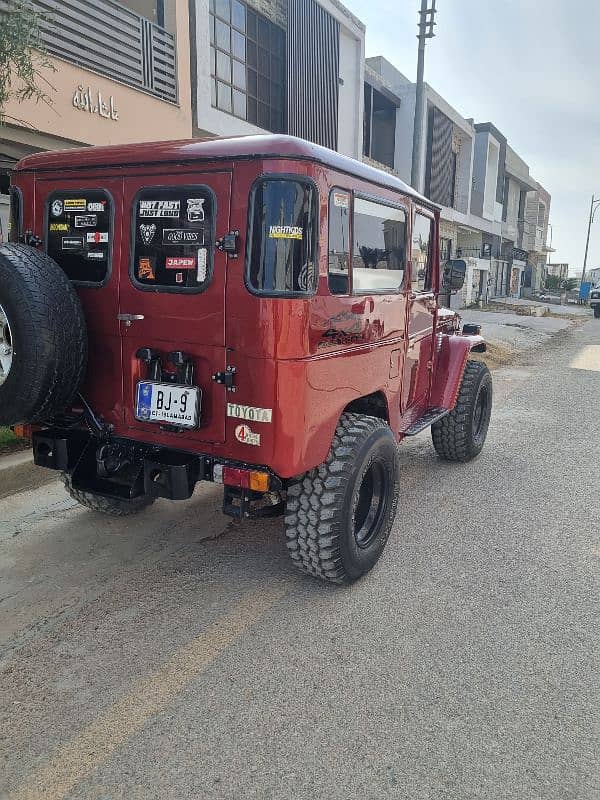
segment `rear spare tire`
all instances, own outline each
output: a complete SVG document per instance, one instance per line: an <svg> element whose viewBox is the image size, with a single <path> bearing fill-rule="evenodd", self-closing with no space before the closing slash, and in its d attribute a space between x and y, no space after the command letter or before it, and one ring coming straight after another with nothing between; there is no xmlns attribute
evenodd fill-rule
<svg viewBox="0 0 600 800"><path fill-rule="evenodd" d="M152 495L145 495L128 500L104 496L90 491L80 490L73 487L71 477L67 474L63 474L62 479L68 494L82 506L90 510L110 516L119 517L133 516L143 511L154 503L155 499Z"/></svg>
<svg viewBox="0 0 600 800"><path fill-rule="evenodd" d="M87 364L87 333L82 307L73 286L57 263L47 255L29 246L17 244L1 244L0 249L0 425L45 422L62 413L70 407L83 380Z"/></svg>

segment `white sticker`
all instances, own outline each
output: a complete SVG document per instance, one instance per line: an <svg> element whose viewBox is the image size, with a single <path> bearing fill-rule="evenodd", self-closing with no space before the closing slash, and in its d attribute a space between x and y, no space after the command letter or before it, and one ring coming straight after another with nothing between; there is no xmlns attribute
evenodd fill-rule
<svg viewBox="0 0 600 800"><path fill-rule="evenodd" d="M206 280L207 274L207 248L199 248L197 255L197 282L202 283Z"/></svg>
<svg viewBox="0 0 600 800"><path fill-rule="evenodd" d="M54 200L51 205L51 210L52 216L57 217L61 216L63 212L63 200Z"/></svg>
<svg viewBox="0 0 600 800"><path fill-rule="evenodd" d="M204 221L205 217L205 213L203 207L205 200L204 198L187 199L187 217L189 222Z"/></svg>
<svg viewBox="0 0 600 800"><path fill-rule="evenodd" d="M333 196L334 202L334 206L342 208L349 208L349 197L346 193L334 192Z"/></svg>
<svg viewBox="0 0 600 800"><path fill-rule="evenodd" d="M105 209L105 205L106 201L102 201L100 202L88 202L87 207L88 212L103 212Z"/></svg>
<svg viewBox="0 0 600 800"><path fill-rule="evenodd" d="M246 425L243 424L236 427L235 432L236 439L242 443L256 446L260 445L260 434L255 433Z"/></svg>
<svg viewBox="0 0 600 800"><path fill-rule="evenodd" d="M145 245L150 245L153 240L157 230L157 225L153 223L151 224L140 224L139 229L142 240Z"/></svg>
<svg viewBox="0 0 600 800"><path fill-rule="evenodd" d="M75 215L74 221L75 227L93 227L98 224L97 215L95 214L88 214L84 215Z"/></svg>
<svg viewBox="0 0 600 800"><path fill-rule="evenodd" d="M139 218L179 218L180 214L180 200L141 200L139 203Z"/></svg>
<svg viewBox="0 0 600 800"><path fill-rule="evenodd" d="M94 232L88 232L86 235L87 243L95 244L106 243L109 241L108 232L102 232L96 231Z"/></svg>
<svg viewBox="0 0 600 800"><path fill-rule="evenodd" d="M227 405L227 416L242 419L253 422L272 423L272 409L247 406L229 402Z"/></svg>

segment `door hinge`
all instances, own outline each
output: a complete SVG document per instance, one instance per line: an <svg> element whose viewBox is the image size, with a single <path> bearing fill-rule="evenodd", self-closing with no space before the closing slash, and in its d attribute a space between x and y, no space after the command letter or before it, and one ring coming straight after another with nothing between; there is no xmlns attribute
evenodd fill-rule
<svg viewBox="0 0 600 800"><path fill-rule="evenodd" d="M212 375L212 380L219 384L224 385L227 391L235 392L236 390L235 383L236 367L231 366L227 366L225 372L218 372Z"/></svg>
<svg viewBox="0 0 600 800"><path fill-rule="evenodd" d="M239 230L235 230L229 232L216 241L216 248L221 251L226 253L229 257L233 259L238 257L238 253L237 250L238 246Z"/></svg>

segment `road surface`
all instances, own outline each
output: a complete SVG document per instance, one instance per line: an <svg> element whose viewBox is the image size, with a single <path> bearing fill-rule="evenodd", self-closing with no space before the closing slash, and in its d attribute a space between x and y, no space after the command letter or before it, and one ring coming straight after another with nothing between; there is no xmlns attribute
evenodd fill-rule
<svg viewBox="0 0 600 800"><path fill-rule="evenodd" d="M469 465L445 465L436 458L427 433L401 446L403 478L400 512L384 557L369 577L349 588L335 588L296 574L286 556L278 520L237 524L220 515L218 489L207 486L186 504L158 503L153 510L129 522L109 520L75 507L56 483L0 501L0 797L16 800L154 800L298 800L333 799L482 800L589 800L600 797L600 632L598 426L600 391L600 321L592 320L495 375L496 403L488 442L479 460Z"/></svg>

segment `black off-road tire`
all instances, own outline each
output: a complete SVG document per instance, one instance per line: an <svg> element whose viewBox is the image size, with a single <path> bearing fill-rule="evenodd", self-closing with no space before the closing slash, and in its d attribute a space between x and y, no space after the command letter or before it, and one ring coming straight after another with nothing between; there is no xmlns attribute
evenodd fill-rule
<svg viewBox="0 0 600 800"><path fill-rule="evenodd" d="M301 571L333 583L352 583L370 570L380 557L387 541L396 515L399 487L399 466L397 446L394 436L386 422L374 417L346 413L340 418L326 462L292 481L287 490L285 521L286 542L290 557Z"/></svg>
<svg viewBox="0 0 600 800"><path fill-rule="evenodd" d="M83 311L75 290L65 274L53 259L35 248L19 244L0 244L0 303L8 319L14 351L12 365L5 381L0 384L0 425L10 425L26 422L45 422L62 413L70 407L83 380L87 364L87 333Z"/></svg>
<svg viewBox="0 0 600 800"><path fill-rule="evenodd" d="M482 362L469 360L466 365L456 405L453 411L432 426L432 439L435 450L441 458L448 461L467 462L475 458L482 450L488 431L492 405L492 379L488 367Z"/></svg>
<svg viewBox="0 0 600 800"><path fill-rule="evenodd" d="M115 498L110 498L90 492L74 489L69 475L63 474L62 479L69 495L81 505L93 511L110 516L121 517L131 516L139 513L153 504L155 498L147 495L128 501Z"/></svg>
<svg viewBox="0 0 600 800"><path fill-rule="evenodd" d="M596 318L600 318L600 304L598 304L594 306L594 317Z"/></svg>

